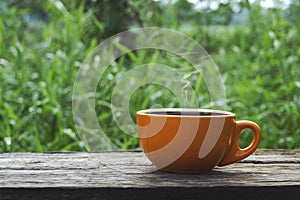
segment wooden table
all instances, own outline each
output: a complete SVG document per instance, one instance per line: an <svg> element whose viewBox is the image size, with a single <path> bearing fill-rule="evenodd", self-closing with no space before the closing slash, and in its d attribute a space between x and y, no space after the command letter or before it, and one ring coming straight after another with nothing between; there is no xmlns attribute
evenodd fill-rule
<svg viewBox="0 0 300 200"><path fill-rule="evenodd" d="M158 171L146 158L142 152L136 151L88 153L83 152L61 153L8 153L0 154L0 199L286 199L300 199L300 150L257 150L255 154L240 162L223 167L217 167L211 172L204 174L177 174Z"/></svg>

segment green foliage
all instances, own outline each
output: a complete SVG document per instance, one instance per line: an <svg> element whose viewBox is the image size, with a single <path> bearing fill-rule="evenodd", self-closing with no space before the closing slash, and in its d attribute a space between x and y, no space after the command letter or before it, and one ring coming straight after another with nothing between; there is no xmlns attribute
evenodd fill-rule
<svg viewBox="0 0 300 200"><path fill-rule="evenodd" d="M228 110L235 112L240 119L249 119L255 121L262 127L263 139L261 143L261 147L266 148L300 148L300 139L299 121L300 111L299 96L300 92L299 83L300 71L299 64L299 28L293 24L282 18L280 10L276 9L269 10L263 13L260 7L253 7L249 14L251 19L249 27L236 28L231 34L226 36L224 40L220 39L220 43L224 44L219 48L219 52L214 55L215 60L220 68L221 72L226 76Z"/></svg>
<svg viewBox="0 0 300 200"><path fill-rule="evenodd" d="M0 50L0 79L1 85L0 94L0 116L1 120L0 131L0 147L1 151L33 151L76 150L83 150L78 137L75 132L72 118L71 105L72 86L74 82L77 69L85 55L96 45L96 40L91 40L87 43L88 40L83 40L87 24L90 24L93 19L91 13L84 13L81 6L71 12L67 11L63 4L59 4L53 0L46 3L40 3L39 6L48 14L49 22L42 21L38 18L28 15L32 12L28 7L22 8L8 7L2 11L0 31L1 39Z"/></svg>
<svg viewBox="0 0 300 200"><path fill-rule="evenodd" d="M111 4L106 1L75 1L67 0L27 1L5 0L0 3L0 136L0 152L21 151L85 151L74 126L72 111L72 91L78 68L88 54L101 40L127 28L139 26L151 26L168 27L182 31L196 40L212 55L225 81L228 105L227 110L237 113L237 119L248 119L257 122L262 128L263 137L260 148L300 148L300 131L299 127L300 111L300 70L299 66L300 46L298 15L299 5L297 1L284 12L279 9L263 9L258 4L250 5L248 1L240 1L241 10L247 10L248 24L229 25L233 15L232 3L223 4L216 10L205 9L200 11L195 10L187 1L181 0L172 5L166 5L153 1L124 0L119 3ZM138 148L138 142L136 138L123 134L114 121L111 111L111 92L119 77L133 66L151 62L160 63L180 69L182 73L189 73L192 67L180 58L165 52L149 50L141 50L119 58L104 74L98 87L96 98L96 107L99 123L113 142L123 149ZM159 104L165 107L179 107L178 100L170 91L161 85L146 85L134 92L130 101L130 109L133 119L136 110L148 108L155 104ZM199 91L206 91L205 83L198 74L189 78L196 91L201 107L209 104L209 95ZM251 138L251 133L245 131L239 143L245 147Z"/></svg>

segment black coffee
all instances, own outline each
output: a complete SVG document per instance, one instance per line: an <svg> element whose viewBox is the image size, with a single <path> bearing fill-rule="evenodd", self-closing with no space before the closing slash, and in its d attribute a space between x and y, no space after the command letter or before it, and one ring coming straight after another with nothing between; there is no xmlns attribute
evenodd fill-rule
<svg viewBox="0 0 300 200"><path fill-rule="evenodd" d="M146 114L159 115L168 115L185 116L223 116L228 115L228 114L220 112L210 112L194 111L164 111L166 112L160 111L150 111L145 113L148 113Z"/></svg>

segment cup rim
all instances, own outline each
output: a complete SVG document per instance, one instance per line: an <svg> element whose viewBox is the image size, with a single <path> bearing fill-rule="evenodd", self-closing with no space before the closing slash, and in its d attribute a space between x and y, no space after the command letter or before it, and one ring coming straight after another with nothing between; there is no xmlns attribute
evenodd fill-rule
<svg viewBox="0 0 300 200"><path fill-rule="evenodd" d="M153 116L162 117L168 117L187 118L220 118L235 117L235 114L231 112L220 110L209 109L193 108L156 108L152 109L146 109L137 111L136 114L139 115ZM163 114L158 114L148 113L151 112L201 112L218 113L222 113L219 115L177 115L167 114L169 115Z"/></svg>

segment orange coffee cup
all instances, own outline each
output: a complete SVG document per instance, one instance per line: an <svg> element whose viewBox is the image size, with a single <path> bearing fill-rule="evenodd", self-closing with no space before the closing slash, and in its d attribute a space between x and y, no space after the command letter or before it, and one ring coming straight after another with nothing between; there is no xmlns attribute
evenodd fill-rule
<svg viewBox="0 0 300 200"><path fill-rule="evenodd" d="M257 148L261 138L261 134L259 126L255 122L243 120L236 122L234 113L218 110L196 109L168 108L162 109L151 109L138 111L136 115L139 140L141 147L149 160L159 169L164 171L184 173L187 172L206 172L211 170L216 166L224 166L242 160L254 152ZM254 134L252 142L247 148L240 149L238 142L241 131L246 128L251 128Z"/></svg>

